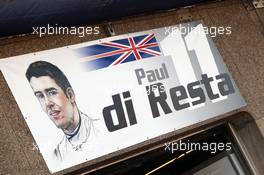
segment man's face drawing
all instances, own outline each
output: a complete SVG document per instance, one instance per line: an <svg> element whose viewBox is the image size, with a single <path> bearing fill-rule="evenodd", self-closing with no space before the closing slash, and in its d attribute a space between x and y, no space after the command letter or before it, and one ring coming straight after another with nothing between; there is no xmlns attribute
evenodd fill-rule
<svg viewBox="0 0 264 175"><path fill-rule="evenodd" d="M73 106L75 102L75 97L73 91L71 87L68 87L65 94L61 87L57 85L57 83L51 77L47 76L41 76L37 78L33 76L30 80L30 84L33 90L35 95L39 101L41 105L42 108L57 127L61 129L65 129L69 128L74 121L74 108Z"/></svg>

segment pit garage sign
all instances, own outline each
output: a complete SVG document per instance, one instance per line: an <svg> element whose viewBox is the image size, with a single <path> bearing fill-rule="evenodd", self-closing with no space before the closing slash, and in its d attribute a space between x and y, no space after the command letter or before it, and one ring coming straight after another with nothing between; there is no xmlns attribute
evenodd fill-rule
<svg viewBox="0 0 264 175"><path fill-rule="evenodd" d="M205 26L200 22L189 23L107 38L95 41L34 53L12 57L0 60L0 68L15 98L18 105L47 165L51 172L56 172L81 163L86 162L116 151L194 124L204 121L222 114L242 107L246 105L231 75L223 62L222 58L206 31Z"/></svg>

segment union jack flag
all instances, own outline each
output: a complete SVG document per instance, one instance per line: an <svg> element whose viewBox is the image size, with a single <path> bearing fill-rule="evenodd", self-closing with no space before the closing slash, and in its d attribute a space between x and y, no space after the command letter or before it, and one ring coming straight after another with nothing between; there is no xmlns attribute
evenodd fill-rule
<svg viewBox="0 0 264 175"><path fill-rule="evenodd" d="M148 34L132 37L116 40L104 42L97 44L84 47L76 49L75 50L76 55L81 63L87 71L90 71L99 69L124 63L143 59L155 56L160 56L161 52L156 39L153 33Z"/></svg>

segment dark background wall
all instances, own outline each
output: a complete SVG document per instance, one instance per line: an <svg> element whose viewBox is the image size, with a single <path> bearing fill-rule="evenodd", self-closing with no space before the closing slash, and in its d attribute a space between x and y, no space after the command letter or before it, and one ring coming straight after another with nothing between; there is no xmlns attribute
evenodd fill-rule
<svg viewBox="0 0 264 175"><path fill-rule="evenodd" d="M0 37L22 34L31 32L33 26L42 26L48 23L52 25L58 24L60 26L79 25L95 23L111 19L116 19L120 17L129 16L146 12L153 12L153 11L169 9L201 3L207 1L216 1L214 0L165 0L167 1L160 0L150 3L149 0L143 0L135 2L134 0L96 0L98 1L90 0L73 0L61 1L47 0L43 1L27 0L20 1L16 0L2 0L0 3Z"/></svg>
<svg viewBox="0 0 264 175"><path fill-rule="evenodd" d="M226 115L220 116L213 120L207 121L185 129L168 134L168 137L194 128L214 121L217 119L223 118L241 111L246 111L252 116L253 121L248 122L257 126L264 137L264 134L264 59L264 8L256 10L249 11L245 8L240 0L226 0L226 1L201 5L191 8L183 9L179 9L172 11L154 13L112 21L112 25L117 35L160 27L178 24L179 23L197 20L203 20L206 26L232 26L232 35L226 35L218 36L213 39L222 56L248 105L244 108ZM24 120L20 111L2 74L0 74L0 131L1 135L0 144L0 174L19 174L23 175L34 174L50 174L41 155L38 150L34 147L35 142ZM97 39L107 37L107 34L104 29L105 23L99 23L101 33L98 35L90 35L80 38L77 36L46 36L40 38L32 35L7 39L0 39L0 58L2 58L50 49ZM59 173L60 174L72 171L82 167L91 165L95 163L110 159L123 153L127 153L150 143L154 143L161 137L153 140L117 153L111 154L93 161L72 168ZM245 129L241 133L247 138L246 142L257 144L254 133L244 122ZM258 161L259 166L264 167L263 159L258 158L258 155L254 155ZM250 149L255 149L253 144Z"/></svg>

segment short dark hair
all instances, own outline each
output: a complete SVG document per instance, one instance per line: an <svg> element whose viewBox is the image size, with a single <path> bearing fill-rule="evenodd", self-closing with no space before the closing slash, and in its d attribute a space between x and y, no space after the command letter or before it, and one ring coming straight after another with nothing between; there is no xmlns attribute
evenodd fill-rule
<svg viewBox="0 0 264 175"><path fill-rule="evenodd" d="M71 89L71 86L68 80L63 72L56 66L48 62L44 61L37 61L30 64L26 72L26 76L28 81L30 82L30 80L32 77L36 77L37 78L43 76L48 76L53 79L57 84L63 90L65 94L67 94L66 91L69 86Z"/></svg>

